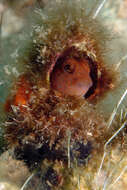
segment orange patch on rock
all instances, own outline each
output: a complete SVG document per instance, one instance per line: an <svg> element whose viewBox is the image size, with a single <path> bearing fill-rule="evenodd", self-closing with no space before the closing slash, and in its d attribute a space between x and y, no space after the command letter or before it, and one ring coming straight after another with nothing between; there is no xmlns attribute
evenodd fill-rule
<svg viewBox="0 0 127 190"><path fill-rule="evenodd" d="M11 105L18 106L20 109L20 111L24 111L25 109L25 105L26 107L28 103L30 98L31 92L31 87L29 81L23 76L22 76L17 84L17 91L13 98L11 99L8 98L5 105L5 111L9 112L11 109Z"/></svg>
<svg viewBox="0 0 127 190"><path fill-rule="evenodd" d="M29 100L31 92L30 85L28 81L24 79L26 78L22 77L20 80L18 89L14 100L14 105L17 106L24 106L25 105L26 106Z"/></svg>

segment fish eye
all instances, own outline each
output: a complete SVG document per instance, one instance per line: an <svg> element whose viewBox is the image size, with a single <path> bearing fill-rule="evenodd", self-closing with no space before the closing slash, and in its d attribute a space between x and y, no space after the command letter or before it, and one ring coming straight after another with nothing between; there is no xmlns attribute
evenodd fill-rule
<svg viewBox="0 0 127 190"><path fill-rule="evenodd" d="M72 69L70 64L66 64L64 67L64 70L69 73L72 73Z"/></svg>
<svg viewBox="0 0 127 190"><path fill-rule="evenodd" d="M75 69L75 67L73 63L74 62L69 61L67 64L66 61L64 65L63 63L63 67L64 71L70 74L74 73Z"/></svg>

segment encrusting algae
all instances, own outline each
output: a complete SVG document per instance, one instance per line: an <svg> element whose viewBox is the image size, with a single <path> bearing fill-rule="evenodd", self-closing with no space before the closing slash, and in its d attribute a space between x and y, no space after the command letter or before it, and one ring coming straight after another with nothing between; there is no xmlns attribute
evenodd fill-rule
<svg viewBox="0 0 127 190"><path fill-rule="evenodd" d="M8 149L14 149L14 159L23 160L32 174L31 180L38 173L38 177L41 181L41 187L46 190L53 189L78 189L85 190L114 188L113 183L115 184L115 168L119 162L119 167L124 167L126 160L122 155L127 153L124 147L126 140L126 128L126 116L121 121L120 127L117 122L119 115L108 129L107 117L103 110L98 110L98 104L105 98L107 94L115 89L121 82L117 80L119 74L114 68L110 62L110 54L113 49L109 51L109 47L107 43L113 43L113 38L100 22L85 14L85 8L80 7L80 3L84 4L82 0L80 2L76 1L54 1L47 4L43 10L39 9L36 14L37 22L33 27L32 36L32 42L27 57L20 58L20 64L23 64L26 68L23 74L21 74L12 91L11 96L6 100L5 108L7 115L5 134L5 138L8 144ZM116 153L118 149L122 152L121 159L116 160L113 157Z"/></svg>

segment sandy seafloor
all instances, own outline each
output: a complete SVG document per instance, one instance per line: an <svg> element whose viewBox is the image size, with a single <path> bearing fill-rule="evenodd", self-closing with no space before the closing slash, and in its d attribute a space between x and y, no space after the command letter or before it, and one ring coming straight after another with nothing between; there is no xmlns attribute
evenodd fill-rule
<svg viewBox="0 0 127 190"><path fill-rule="evenodd" d="M127 73L127 58L126 60L127 52L127 0L107 0L107 1L98 18L110 29L111 33L114 32L117 37L115 46L118 53L119 51L120 56L113 57L114 60L114 64L118 64L120 60L117 57L121 58L125 56L120 67L121 78L123 79L123 83L116 89L116 93L109 93L105 99L97 106L106 113L108 118L123 93L127 87L126 81ZM109 160L107 157L104 166L104 167L99 174L98 180L94 179L96 177L96 173L94 170L94 163L91 161L89 166L86 171L84 168L75 170L67 190L85 190L98 190L102 189L109 190L127 190L127 153L122 160L121 156L122 152L119 152L119 147L111 150ZM27 15L27 11L32 11L29 7L34 6L34 1L29 0L20 2L19 0L16 1L15 6L10 7L12 6L7 3L4 6L3 1L0 1L0 14L4 13L3 15L1 36L3 43L8 44L8 40L23 28L25 24L25 15ZM20 190L23 185L27 179L31 174L26 167L22 161L18 161L13 159L12 155L11 150L3 153L0 157L0 190ZM0 67L0 102L2 106L8 94L8 89L10 88L13 76L18 77L21 68L20 68L9 59L4 52L4 59L2 59ZM9 56L16 59L17 49L12 50L7 44L7 53L9 52ZM88 5L87 9L91 9L94 5L94 1L86 0ZM93 162L96 161L99 167L101 162L101 158L96 157ZM93 181L87 183L86 184L85 179L90 179L90 176L92 176ZM35 187L26 187L25 189L31 189L37 190L36 184ZM3 116L4 117L1 105L1 120ZM126 106L127 101L125 100L123 103L123 107ZM28 7L24 10L23 2ZM84 174L85 176L87 171L87 177L84 178ZM19 11L23 9L23 14ZM80 181L77 180L80 175ZM105 180L108 175L108 181ZM110 162L112 163L110 166ZM47 3L47 1L44 2ZM6 49L3 50L6 51Z"/></svg>

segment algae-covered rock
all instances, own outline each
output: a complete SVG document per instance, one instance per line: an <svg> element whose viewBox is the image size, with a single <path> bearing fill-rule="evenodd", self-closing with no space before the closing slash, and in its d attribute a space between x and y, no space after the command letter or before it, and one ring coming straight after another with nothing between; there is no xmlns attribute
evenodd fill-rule
<svg viewBox="0 0 127 190"><path fill-rule="evenodd" d="M125 42L127 37L126 32L127 22L122 18L127 16L122 14L121 15L122 3L118 0L112 3L107 1L99 14L96 13L104 2L104 1L63 0L45 1L28 1L19 2L15 1L11 3L7 1L0 3L4 8L1 13L1 24L2 28L1 33L0 83L1 106L0 143L0 187L7 190L14 189L29 190L36 189L53 190L57 189L62 190L81 190L120 189L122 190L127 189L126 177L127 153L126 149L127 139L126 135L127 131L126 126L127 119L126 102L126 63L125 65L127 47ZM12 25L8 24L9 20L15 23ZM17 12L21 9L21 13Z"/></svg>

